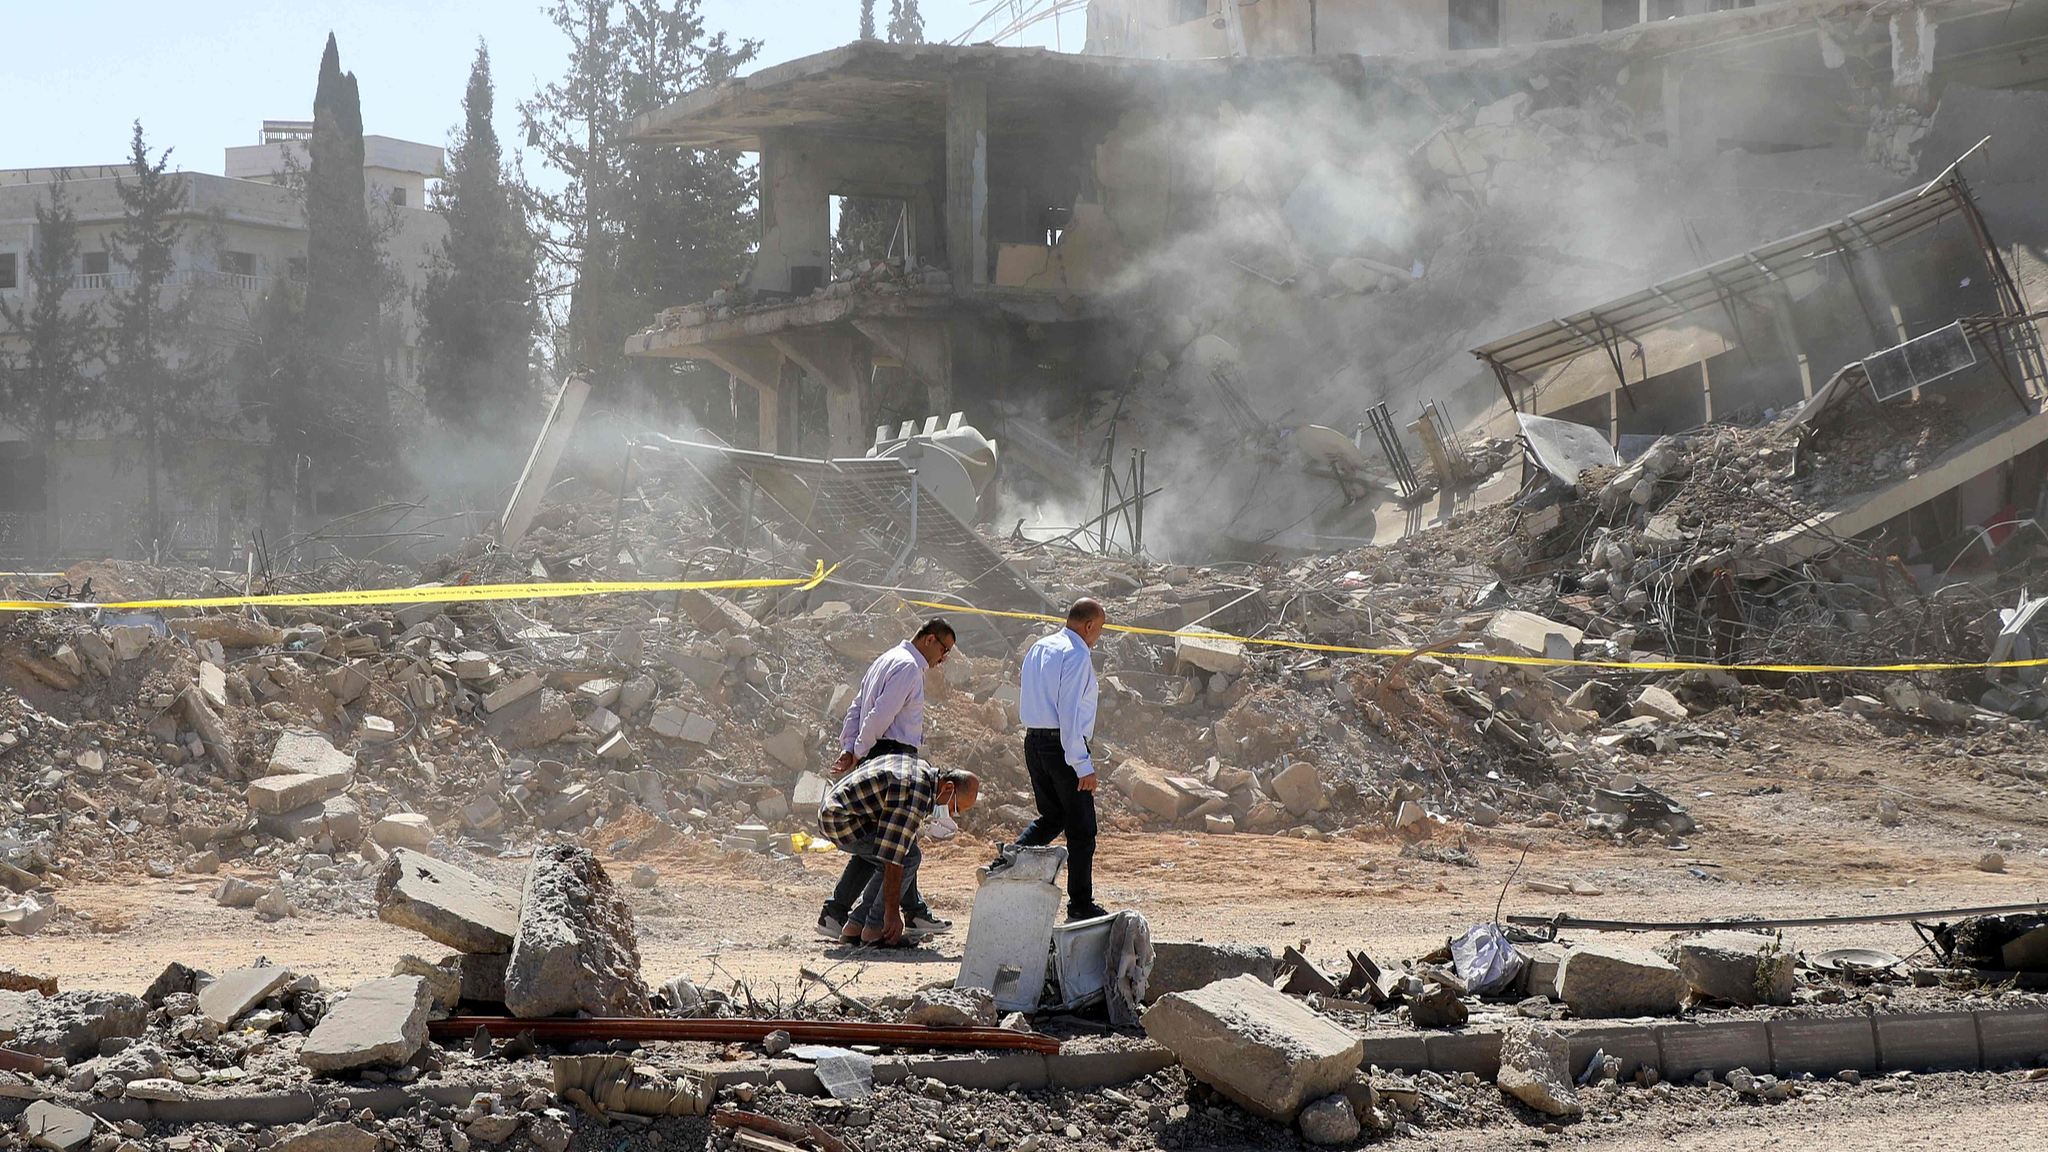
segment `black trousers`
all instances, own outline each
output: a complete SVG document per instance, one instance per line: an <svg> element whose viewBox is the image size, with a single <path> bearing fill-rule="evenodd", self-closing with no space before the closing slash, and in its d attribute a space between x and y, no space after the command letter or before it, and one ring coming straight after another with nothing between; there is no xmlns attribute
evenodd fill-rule
<svg viewBox="0 0 2048 1152"><path fill-rule="evenodd" d="M1097 819L1094 793L1080 791L1073 767L1066 762L1061 739L1057 730L1028 729L1024 747L1026 764L1039 816L1017 839L1016 844L1027 847L1045 846L1064 834L1068 847L1067 870L1070 909L1094 905L1092 867L1097 837Z"/></svg>
<svg viewBox="0 0 2048 1152"><path fill-rule="evenodd" d="M829 916L842 920L847 918L854 903L858 901L872 878L880 870L870 860L857 856L849 856L841 877L821 911L821 916ZM858 763L863 763L879 755L890 754L917 755L918 748L894 740L880 739ZM901 896L900 903L906 916L928 911L913 876Z"/></svg>

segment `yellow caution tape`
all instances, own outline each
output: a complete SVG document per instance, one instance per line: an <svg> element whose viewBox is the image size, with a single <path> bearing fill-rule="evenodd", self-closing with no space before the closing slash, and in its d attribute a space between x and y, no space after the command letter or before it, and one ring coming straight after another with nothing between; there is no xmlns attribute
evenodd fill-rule
<svg viewBox="0 0 2048 1152"><path fill-rule="evenodd" d="M181 598L111 602L71 601L0 601L0 611L26 612L59 609L96 609L139 610L173 608L253 607L315 607L537 599L648 592L750 589L778 587L815 588L833 571L820 563L810 577L798 578L691 581L630 581L567 583L478 584L194 598Z"/></svg>
<svg viewBox="0 0 2048 1152"><path fill-rule="evenodd" d="M1919 672L2017 668L2048 666L2048 658L1970 663L1925 662L1878 665L1784 664L1747 664L1733 665L1680 661L1636 661L1559 659L1433 649L1358 647L1276 639L1246 637L1214 631L1176 631L1106 623L1104 630L1159 637L1233 641L1244 644L1319 652L1390 657L1428 656L1433 658L1537 667L1577 667L1640 671L1735 671L1785 673ZM1065 624L1064 616L994 610L929 601L905 600L908 604L953 613L963 613Z"/></svg>

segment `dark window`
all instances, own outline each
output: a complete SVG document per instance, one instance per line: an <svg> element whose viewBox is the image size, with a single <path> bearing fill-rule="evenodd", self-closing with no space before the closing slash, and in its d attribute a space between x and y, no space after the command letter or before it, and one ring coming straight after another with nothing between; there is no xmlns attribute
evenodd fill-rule
<svg viewBox="0 0 2048 1152"><path fill-rule="evenodd" d="M0 253L0 290L18 288L18 259L17 254L10 252Z"/></svg>
<svg viewBox="0 0 2048 1152"><path fill-rule="evenodd" d="M306 279L308 271L308 261L306 257L300 256L293 256L287 258L287 273L289 278L296 282L302 282Z"/></svg>
<svg viewBox="0 0 2048 1152"><path fill-rule="evenodd" d="M1500 42L1501 0L1449 0L1449 48L1454 50L1498 47Z"/></svg>
<svg viewBox="0 0 2048 1152"><path fill-rule="evenodd" d="M1172 0L1174 13L1174 23L1184 23L1205 18L1208 14L1209 5L1208 0Z"/></svg>
<svg viewBox="0 0 2048 1152"><path fill-rule="evenodd" d="M408 205L408 194L407 189L401 186L392 188L390 196L390 201L393 205L403 207Z"/></svg>
<svg viewBox="0 0 2048 1152"><path fill-rule="evenodd" d="M1602 0L1602 31L1612 31L1639 23L1641 11L1639 0Z"/></svg>
<svg viewBox="0 0 2048 1152"><path fill-rule="evenodd" d="M255 257L251 253L234 251L223 252L223 271L234 275L255 275L256 267Z"/></svg>
<svg viewBox="0 0 2048 1152"><path fill-rule="evenodd" d="M82 254L82 265L83 273L87 275L106 275L109 271L109 254L104 251L89 251Z"/></svg>

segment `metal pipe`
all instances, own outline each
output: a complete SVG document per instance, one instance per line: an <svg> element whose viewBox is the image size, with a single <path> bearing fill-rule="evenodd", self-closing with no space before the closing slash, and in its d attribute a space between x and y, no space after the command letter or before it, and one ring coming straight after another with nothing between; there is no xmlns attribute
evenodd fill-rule
<svg viewBox="0 0 2048 1152"><path fill-rule="evenodd" d="M746 1042L763 1040L771 1031L784 1031L797 1043L866 1043L909 1047L1020 1050L1057 1054L1061 1043L1054 1037L999 1028L932 1028L923 1025L776 1019L564 1018L519 1019L510 1017L458 1016L430 1023L430 1036L439 1041L460 1041L473 1035L480 1028L506 1036L532 1031L537 1040L556 1041L625 1039L644 1040Z"/></svg>

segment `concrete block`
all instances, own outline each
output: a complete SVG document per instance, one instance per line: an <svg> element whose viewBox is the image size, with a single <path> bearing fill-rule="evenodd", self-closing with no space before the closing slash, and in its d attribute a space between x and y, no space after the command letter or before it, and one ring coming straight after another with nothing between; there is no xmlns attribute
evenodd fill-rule
<svg viewBox="0 0 2048 1152"><path fill-rule="evenodd" d="M1738 931L1711 931L1675 941L1666 951L1697 995L1741 1005L1790 1004L1794 983L1793 960L1775 937Z"/></svg>
<svg viewBox="0 0 2048 1152"><path fill-rule="evenodd" d="M1471 1072L1484 1078L1493 1078L1501 1068L1502 1034L1493 1032L1448 1031L1427 1033L1423 1036L1429 1068L1446 1073Z"/></svg>
<svg viewBox="0 0 2048 1152"><path fill-rule="evenodd" d="M1639 689L1631 703L1631 717L1649 717L1673 723L1685 721L1690 714L1673 693L1655 685L1646 685Z"/></svg>
<svg viewBox="0 0 2048 1152"><path fill-rule="evenodd" d="M1281 1122L1291 1122L1302 1106L1340 1089L1357 1068L1363 1046L1361 1039L1252 976L1240 976L1193 991L1165 996L1146 1009L1142 1019L1147 1036L1166 1047L1190 1072L1255 1114Z"/></svg>
<svg viewBox="0 0 2048 1152"><path fill-rule="evenodd" d="M527 672L486 695L483 700L484 711L494 713L543 689L543 682L540 676L532 672Z"/></svg>
<svg viewBox="0 0 2048 1152"><path fill-rule="evenodd" d="M806 771L799 776L793 789L790 801L791 811L803 820L815 820L830 787L827 778L817 773Z"/></svg>
<svg viewBox="0 0 2048 1152"><path fill-rule="evenodd" d="M1665 1079L1675 1081L1688 1080L1701 1070L1719 1073L1738 1067L1757 1069L1771 1065L1771 1041L1763 1021L1725 1021L1702 1024L1684 1023L1658 1026L1655 1031L1661 1059L1661 1072Z"/></svg>
<svg viewBox="0 0 2048 1152"><path fill-rule="evenodd" d="M1574 651L1583 640L1584 630L1525 611L1508 609L1497 612L1481 632L1481 638L1494 650L1520 656L1539 658L1545 657L1549 647L1546 637L1559 634Z"/></svg>
<svg viewBox="0 0 2048 1152"><path fill-rule="evenodd" d="M1044 1057L1051 1087L1079 1090L1095 1089L1129 1082L1171 1066L1177 1062L1173 1053L1155 1043L1112 1051L1055 1054Z"/></svg>
<svg viewBox="0 0 2048 1152"><path fill-rule="evenodd" d="M435 941L467 953L509 952L520 925L517 905L508 894L460 868L410 850L397 849L380 876L375 895L380 920L417 931Z"/></svg>
<svg viewBox="0 0 2048 1152"><path fill-rule="evenodd" d="M1976 1014L1969 1012L1946 1012L1872 1017L1875 1025L1878 1071L1944 1071L1977 1069L1984 1064ZM2048 1051L2048 1032L2038 1037L2042 1050Z"/></svg>
<svg viewBox="0 0 2048 1152"><path fill-rule="evenodd" d="M763 749L785 766L793 770L801 770L811 763L809 740L805 730L797 725L782 729L762 742Z"/></svg>
<svg viewBox="0 0 2048 1152"><path fill-rule="evenodd" d="M1502 1057L1496 1073L1497 1083L1501 1090L1540 1112L1556 1116L1576 1116L1583 1113L1570 1063L1567 1038L1555 1029L1537 1023L1515 1023L1500 1037Z"/></svg>
<svg viewBox="0 0 2048 1152"><path fill-rule="evenodd" d="M1825 1076L1847 1068L1868 1072L1878 1070L1875 1031L1869 1016L1836 1018L1780 1018L1769 1021L1768 1032L1772 1055L1772 1070L1782 1078L1808 1072Z"/></svg>
<svg viewBox="0 0 2048 1152"><path fill-rule="evenodd" d="M199 1011L216 1024L224 1028L297 978L289 968L271 967L236 969L223 974L198 993Z"/></svg>
<svg viewBox="0 0 2048 1152"><path fill-rule="evenodd" d="M347 1121L335 1121L312 1126L284 1136L271 1146L271 1152L376 1152L380 1145L378 1136Z"/></svg>
<svg viewBox="0 0 2048 1152"><path fill-rule="evenodd" d="M250 807L261 813L282 814L316 802L345 790L349 782L349 776L302 773L289 775L267 776L251 782L246 792L246 798Z"/></svg>
<svg viewBox="0 0 2048 1152"><path fill-rule="evenodd" d="M2048 1049L2048 1009L1986 1010L1976 1013L1983 1066L1989 1070L2015 1065L2034 1066L2040 1054Z"/></svg>
<svg viewBox="0 0 2048 1152"><path fill-rule="evenodd" d="M1569 950L1559 978L1561 997L1577 1017L1587 1019L1675 1014L1688 988L1686 981L1674 965L1649 951L1594 940Z"/></svg>
<svg viewBox="0 0 2048 1152"><path fill-rule="evenodd" d="M1269 948L1262 945L1168 941L1154 941L1155 957L1145 996L1148 1004L1167 994L1193 990L1221 980L1243 975L1252 975L1261 982L1270 984L1276 977L1276 961Z"/></svg>
<svg viewBox="0 0 2048 1152"><path fill-rule="evenodd" d="M308 1037L300 1052L300 1063L315 1072L331 1072L374 1065L403 1063L411 1058L426 1040L428 1020L435 999L425 978L409 975L374 979L357 985L325 1014Z"/></svg>
<svg viewBox="0 0 2048 1152"><path fill-rule="evenodd" d="M371 838L383 847L391 849L404 848L423 851L431 845L435 833L430 820L426 815L415 813L395 813L380 820L371 832Z"/></svg>
<svg viewBox="0 0 2048 1152"><path fill-rule="evenodd" d="M1196 636L1183 635L1175 638L1174 649L1177 660L1211 673L1220 673L1234 677L1244 673L1246 665L1243 642L1217 634ZM1203 632L1207 629L1196 629Z"/></svg>
<svg viewBox="0 0 2048 1152"><path fill-rule="evenodd" d="M261 815L258 819L258 830L289 842L312 840L324 834L332 838L338 845L353 845L363 838L363 822L359 807L346 795L335 795L282 813Z"/></svg>
<svg viewBox="0 0 2048 1152"><path fill-rule="evenodd" d="M126 662L139 657L156 637L156 631L144 625L116 625L107 630L109 642L116 660Z"/></svg>
<svg viewBox="0 0 2048 1152"><path fill-rule="evenodd" d="M1322 807L1324 798L1322 782L1314 766L1302 761L1294 761L1273 777L1273 785L1278 799L1294 816L1305 816Z"/></svg>

